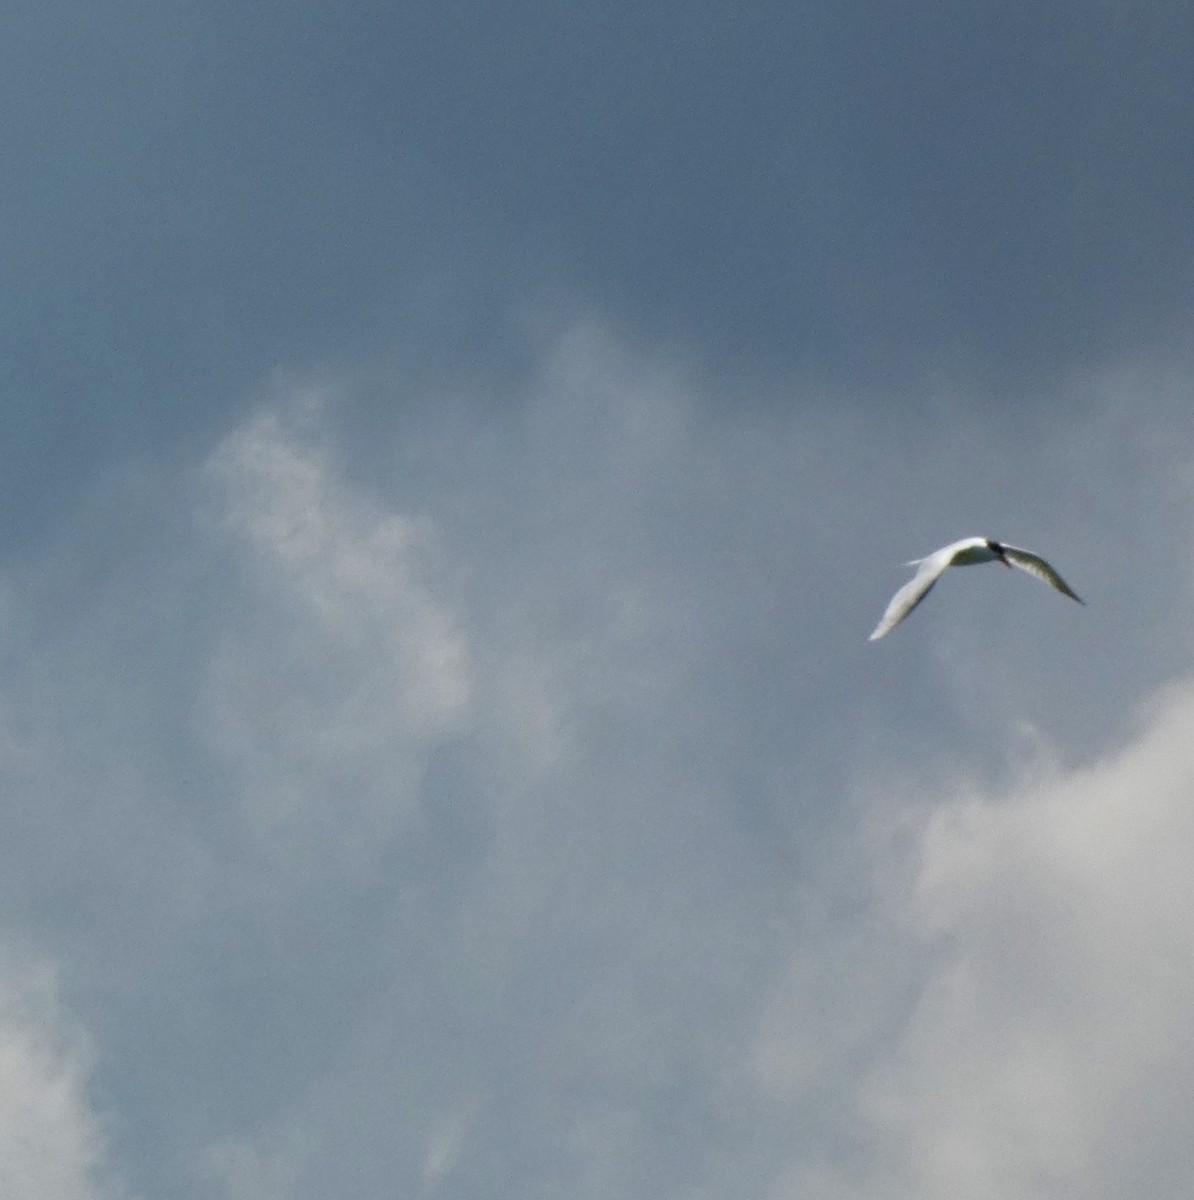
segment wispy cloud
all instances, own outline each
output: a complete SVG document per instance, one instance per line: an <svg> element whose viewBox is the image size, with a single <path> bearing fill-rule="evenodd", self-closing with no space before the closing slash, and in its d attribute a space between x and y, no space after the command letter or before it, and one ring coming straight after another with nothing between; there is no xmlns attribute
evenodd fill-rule
<svg viewBox="0 0 1194 1200"><path fill-rule="evenodd" d="M417 798L426 749L467 722L472 684L465 637L449 601L437 597L424 552L435 531L426 522L372 506L341 484L319 443L318 417L299 397L283 411L267 411L225 441L206 468L210 502L250 582L240 619L225 623L210 665L201 712L202 730L214 754L234 774L244 820L264 851L304 870L318 869L316 861L375 854L408 818Z"/></svg>
<svg viewBox="0 0 1194 1200"><path fill-rule="evenodd" d="M44 963L23 961L9 950L0 969L0 1192L17 1200L114 1200L127 1194L118 1186L111 1168L107 1133L93 1101L93 1050L79 1023L62 1003L54 971Z"/></svg>

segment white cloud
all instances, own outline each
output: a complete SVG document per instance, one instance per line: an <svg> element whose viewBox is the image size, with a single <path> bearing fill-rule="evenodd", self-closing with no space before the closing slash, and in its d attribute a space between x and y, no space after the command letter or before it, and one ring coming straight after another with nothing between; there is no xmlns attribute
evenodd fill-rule
<svg viewBox="0 0 1194 1200"><path fill-rule="evenodd" d="M944 605L922 645L938 708L898 717L921 731L947 712L1003 755L958 771L937 728L938 773L886 795L831 854L826 831L846 767L823 751L840 737L860 774L878 769L849 733L908 697L898 669L864 652L869 617L836 602L862 574L848 536L859 516L827 506L857 430L764 420L708 429L676 373L637 365L588 329L562 342L520 404L475 436L404 428L413 475L367 493L331 449L329 416L301 397L274 405L227 440L207 471L222 536L240 549L240 573L203 709L208 743L232 768L250 832L302 878L331 870L358 877L388 843L432 870L386 877L396 903L370 993L355 998L353 1022L297 1091L217 1143L207 1162L232 1195L319 1196L346 1162L448 1196L497 1171L523 1192L569 1182L575 1194L681 1194L699 1178L737 1180L750 1164L748 1195L847 1197L1033 1196L1043 1180L1110 1197L1115 1168L1100 1150L1154 1070L1159 1047L1185 1029L1161 963L1181 951L1149 942L1153 907L1126 897L1132 877L1174 833L1181 769L1167 782L1157 770L1183 718L1159 719L1122 756L1079 770L1061 765L1052 704L1026 705L1044 686L1006 650L1025 634L1006 618L976 659L931 649L959 645L970 607ZM1049 697L1082 703L1090 682L1055 674ZM440 746L458 750L446 777L427 779L427 763ZM422 805L439 811L446 840L408 820ZM895 770L932 756L905 738ZM1004 793L980 781L1003 770L1015 783ZM788 921L782 903L793 874L800 880ZM1146 1114L1142 1145L1165 1134ZM1022 609L1052 631L1057 613ZM1168 875L1184 898L1181 855ZM970 467L940 485L964 491ZM1067 639L1097 636L1071 622ZM1119 830L1106 844L1090 828Z"/></svg>
<svg viewBox="0 0 1194 1200"><path fill-rule="evenodd" d="M54 973L44 965L21 966L6 960L0 968L0 1195L13 1200L110 1200L120 1194L108 1168L108 1147L104 1128L89 1098L93 1058L87 1038L60 1003Z"/></svg>
<svg viewBox="0 0 1194 1200"><path fill-rule="evenodd" d="M1131 1095L1176 1079L1157 1047L1182 1036L1179 923L1185 890L1180 758L1165 757L1185 718L1180 694L1137 735L1124 732L1125 705L1183 666L1163 639L1183 594L1171 554L1158 578L1134 569L1187 527L1172 471L1161 503L1100 509L1099 539L1122 546L1121 562L1084 547L1086 504L1045 469L1055 448L1047 437L1026 457L981 425L939 425L926 446L895 425L709 403L680 370L635 358L590 326L561 339L517 394L432 404L393 383L392 424L354 457L351 384L324 390L287 381L218 446L198 476L202 521L174 480L131 478L91 507L91 524L34 580L8 579L0 749L7 751L4 901L80 982L80 1011L103 1044L102 1076L130 1130L121 1147L141 1179L237 1200L316 1200L353 1175L360 1195L698 1197L936 1198L965 1183L1014 1199L1050 1170L1110 1198L1117 1164L1099 1155L1106 1128L1135 1116L1138 1146L1167 1144L1164 1114ZM1091 607L1073 612L1017 581L963 577L901 640L868 645L885 569L922 548L910 527L975 513L976 462L1067 532ZM1096 426L1065 462L1083 480L1113 461L1123 431ZM1106 598L1120 574L1166 597L1166 612ZM1069 765L1110 730L1128 747L1081 770ZM1097 1074L1074 1043L1099 1041L1122 1025ZM1102 973L1153 982L1116 991Z"/></svg>
<svg viewBox="0 0 1194 1200"><path fill-rule="evenodd" d="M863 1155L837 1167L820 1160L796 1171L777 1194L942 1199L963 1195L1018 1200L1046 1197L1113 1198L1127 1193L1184 1196L1194 1182L1194 1157L1188 1137L1188 1083L1194 1060L1194 806L1191 801L1194 772L1194 692L1184 688L1164 697L1133 744L1114 756L1081 768L1050 771L998 795L963 787L955 799L917 807L889 851L895 867L856 921L795 959L758 1049L760 1078L797 1107L819 1088L833 1100Z"/></svg>

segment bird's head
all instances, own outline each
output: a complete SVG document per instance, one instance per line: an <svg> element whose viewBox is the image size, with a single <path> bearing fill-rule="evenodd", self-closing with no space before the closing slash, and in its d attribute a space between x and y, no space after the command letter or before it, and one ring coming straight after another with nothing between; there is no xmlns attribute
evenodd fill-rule
<svg viewBox="0 0 1194 1200"><path fill-rule="evenodd" d="M997 541L989 538L985 540L988 547L994 555L996 559L1006 566L1010 568L1011 564L1008 560L1004 547Z"/></svg>

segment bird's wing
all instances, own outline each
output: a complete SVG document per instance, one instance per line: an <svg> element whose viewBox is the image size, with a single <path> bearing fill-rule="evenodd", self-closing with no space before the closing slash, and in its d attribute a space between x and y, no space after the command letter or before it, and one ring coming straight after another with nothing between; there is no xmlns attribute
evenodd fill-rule
<svg viewBox="0 0 1194 1200"><path fill-rule="evenodd" d="M1003 550L1008 560L1012 565L1033 575L1063 594L1080 603L1085 603L1066 583L1054 568L1041 557L1029 551L1020 548L1004 545Z"/></svg>
<svg viewBox="0 0 1194 1200"><path fill-rule="evenodd" d="M953 547L947 547L921 561L919 568L913 578L897 591L890 601L879 623L868 639L872 641L882 638L911 613L916 606L925 598L938 579L950 565Z"/></svg>

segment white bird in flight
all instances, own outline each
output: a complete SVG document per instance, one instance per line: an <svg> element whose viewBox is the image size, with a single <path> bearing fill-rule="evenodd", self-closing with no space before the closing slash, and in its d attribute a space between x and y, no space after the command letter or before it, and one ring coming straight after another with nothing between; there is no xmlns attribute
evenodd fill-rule
<svg viewBox="0 0 1194 1200"><path fill-rule="evenodd" d="M943 573L951 566L962 566L998 561L1010 569L1014 567L1028 572L1077 602L1085 604L1047 561L1032 552L982 537L971 537L950 544L922 559L914 560L906 565L919 567L914 577L895 593L875 630L871 634L869 640L873 641L883 637L910 614L926 596Z"/></svg>

